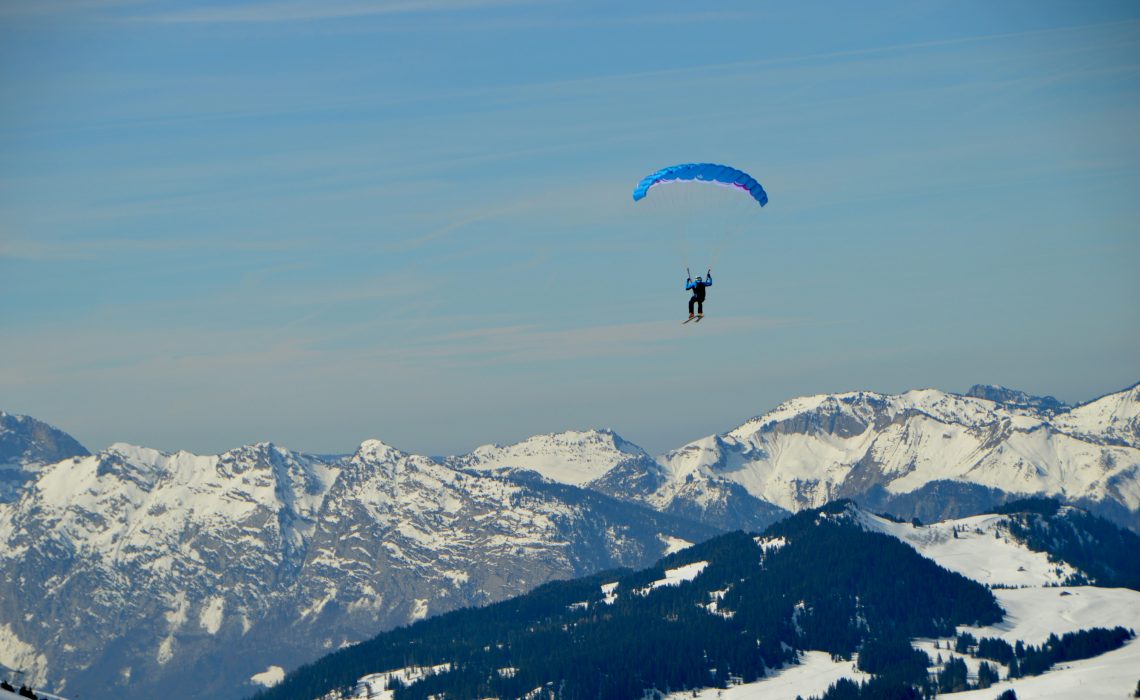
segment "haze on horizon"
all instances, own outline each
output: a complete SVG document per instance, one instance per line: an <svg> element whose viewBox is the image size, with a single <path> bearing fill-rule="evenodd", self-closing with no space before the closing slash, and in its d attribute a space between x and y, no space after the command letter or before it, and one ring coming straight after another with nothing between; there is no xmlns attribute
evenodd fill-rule
<svg viewBox="0 0 1140 700"><path fill-rule="evenodd" d="M370 437L422 454L452 454L565 429L608 426L653 454L731 427L794 396L861 389L890 392L929 387L959 392L978 382L999 384L1076 403L1133 385L1140 374L1140 11L1135 3L1008 2L720 3L712 10L674 1L639 5L491 0L94 3L13 1L0 13L0 408L51 422L95 450L117 441L207 454L266 439L309 452L346 452ZM667 164L698 160L730 163L755 175L771 197L745 224L717 210L681 235L668 215L629 196L640 177ZM705 323L685 327L684 265L715 268Z"/></svg>

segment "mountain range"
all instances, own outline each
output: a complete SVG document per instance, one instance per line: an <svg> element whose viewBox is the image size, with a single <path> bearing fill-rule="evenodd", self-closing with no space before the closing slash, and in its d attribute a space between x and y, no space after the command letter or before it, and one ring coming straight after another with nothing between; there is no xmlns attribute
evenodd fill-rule
<svg viewBox="0 0 1140 700"><path fill-rule="evenodd" d="M264 443L206 456L116 444L93 455L65 434L27 417L0 414L0 456L9 494L0 505L0 665L21 669L39 687L96 689L128 700L162 693L178 697L240 697L256 682L271 683L302 662L391 628L451 610L503 600L545 583L619 566L638 567L725 530L759 531L790 513L846 496L878 511L927 520L970 514L1022 495L1053 495L1135 528L1140 524L1140 384L1076 407L997 387L975 387L962 395L922 389L897 395L857 392L794 399L725 433L698 440L655 458L609 430L569 431L441 459L409 454L375 440L364 441L351 456L319 457Z"/></svg>
<svg viewBox="0 0 1140 700"><path fill-rule="evenodd" d="M789 513L844 497L901 517L931 520L975 513L1003 501L1027 495L1055 496L1137 530L1140 525L1140 384L1072 408L1051 398L980 384L961 395L929 389L890 395L863 391L796 398L725 433L701 438L655 458L611 433L573 433L535 437L515 445L482 447L454 463L485 469L530 469L549 479L583 486L727 529L760 530L783 510Z"/></svg>

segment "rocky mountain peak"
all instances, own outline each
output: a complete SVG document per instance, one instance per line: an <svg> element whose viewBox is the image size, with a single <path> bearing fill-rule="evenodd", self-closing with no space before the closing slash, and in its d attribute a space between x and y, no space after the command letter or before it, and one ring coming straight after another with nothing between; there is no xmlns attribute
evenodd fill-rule
<svg viewBox="0 0 1140 700"><path fill-rule="evenodd" d="M979 398L1001 404L1038 409L1048 411L1057 411L1067 408L1066 404L1051 396L1040 396L1032 395L1022 391L991 384L974 384L963 396Z"/></svg>
<svg viewBox="0 0 1140 700"><path fill-rule="evenodd" d="M75 439L63 431L28 416L0 411L0 503L15 501L44 466L72 458L90 455L89 451Z"/></svg>
<svg viewBox="0 0 1140 700"><path fill-rule="evenodd" d="M389 445L378 439L370 439L362 442L352 458L353 461L364 461L376 464L395 461L406 458L408 454Z"/></svg>

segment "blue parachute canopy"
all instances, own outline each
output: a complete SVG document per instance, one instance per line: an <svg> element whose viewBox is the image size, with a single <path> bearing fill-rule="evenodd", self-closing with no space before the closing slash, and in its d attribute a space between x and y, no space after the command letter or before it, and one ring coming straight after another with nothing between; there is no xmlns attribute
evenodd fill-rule
<svg viewBox="0 0 1140 700"><path fill-rule="evenodd" d="M747 192L763 207L768 201L767 194L756 180L743 171L724 165L709 163L690 163L670 166L657 171L642 179L633 192L633 199L637 201L643 199L654 185L667 182L684 181L698 181L739 188Z"/></svg>

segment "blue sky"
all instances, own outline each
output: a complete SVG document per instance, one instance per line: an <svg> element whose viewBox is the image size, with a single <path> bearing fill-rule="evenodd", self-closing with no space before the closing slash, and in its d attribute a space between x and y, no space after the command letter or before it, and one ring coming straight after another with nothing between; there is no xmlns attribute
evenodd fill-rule
<svg viewBox="0 0 1140 700"><path fill-rule="evenodd" d="M610 3L497 0L181 2L13 0L0 11L0 408L54 422L95 450L115 441L211 453L261 439L308 451L342 452L373 436L409 451L444 455L567 428L610 427L654 453L731 427L796 395L863 388L890 392L928 386L957 391L987 381L1080 402L1140 380L1140 6L1133 2ZM668 187L635 204L630 191L651 170L684 161L726 162L753 173L771 195L768 207L743 206L731 190ZM684 326L684 265L716 272L704 323Z"/></svg>

